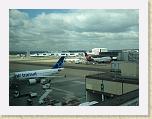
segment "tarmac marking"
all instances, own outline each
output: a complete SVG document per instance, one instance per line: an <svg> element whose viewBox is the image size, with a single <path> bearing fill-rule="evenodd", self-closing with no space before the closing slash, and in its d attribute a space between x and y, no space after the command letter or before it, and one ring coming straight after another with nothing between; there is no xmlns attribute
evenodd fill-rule
<svg viewBox="0 0 152 119"><path fill-rule="evenodd" d="M77 81L72 81L72 82L80 84L85 84L85 82Z"/></svg>
<svg viewBox="0 0 152 119"><path fill-rule="evenodd" d="M74 95L74 93L69 91L57 88L51 87L51 89L52 89L63 92L73 95Z"/></svg>
<svg viewBox="0 0 152 119"><path fill-rule="evenodd" d="M77 80L81 80L77 78L75 78L71 77L74 79L69 78L58 80L52 81L50 82L55 83L66 82L70 81L74 82L74 80L77 84L78 83L82 81L75 81ZM83 80L83 79L82 78L82 80ZM84 83L83 82L83 84L84 84Z"/></svg>

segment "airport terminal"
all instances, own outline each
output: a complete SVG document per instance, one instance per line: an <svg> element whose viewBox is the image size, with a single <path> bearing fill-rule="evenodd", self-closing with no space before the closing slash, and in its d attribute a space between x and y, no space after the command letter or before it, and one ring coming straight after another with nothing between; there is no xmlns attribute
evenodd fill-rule
<svg viewBox="0 0 152 119"><path fill-rule="evenodd" d="M119 106L123 105L128 106L139 106L139 50L137 49L108 50L107 48L94 48L89 51L85 50L71 50L51 52L47 51L10 51L9 56L9 105L12 106Z"/></svg>

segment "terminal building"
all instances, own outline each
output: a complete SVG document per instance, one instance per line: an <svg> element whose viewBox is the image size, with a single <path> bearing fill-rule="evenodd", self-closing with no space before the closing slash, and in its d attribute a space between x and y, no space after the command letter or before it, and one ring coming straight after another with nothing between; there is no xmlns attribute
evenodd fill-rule
<svg viewBox="0 0 152 119"><path fill-rule="evenodd" d="M85 80L86 94L86 101L90 102L91 101L97 101L98 103L94 105L96 105L103 106L101 105L108 106L129 105L138 105L139 103L139 67L137 63L131 62L116 62L118 61L111 63L111 70L114 70L110 72L101 73L93 75L90 75L86 76Z"/></svg>

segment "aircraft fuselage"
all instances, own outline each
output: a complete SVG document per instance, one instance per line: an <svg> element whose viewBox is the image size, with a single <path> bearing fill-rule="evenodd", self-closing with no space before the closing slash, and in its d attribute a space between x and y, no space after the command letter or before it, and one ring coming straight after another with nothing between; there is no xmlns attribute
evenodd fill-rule
<svg viewBox="0 0 152 119"><path fill-rule="evenodd" d="M19 72L15 72L15 77L19 79L24 79L33 78L44 77L48 77L59 72L61 69L62 68L57 68L59 69L45 69L41 70L27 71Z"/></svg>

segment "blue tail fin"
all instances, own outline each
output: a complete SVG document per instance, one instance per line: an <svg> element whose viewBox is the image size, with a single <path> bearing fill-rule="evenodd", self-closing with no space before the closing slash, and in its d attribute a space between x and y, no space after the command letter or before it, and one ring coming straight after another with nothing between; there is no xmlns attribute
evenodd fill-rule
<svg viewBox="0 0 152 119"><path fill-rule="evenodd" d="M64 58L66 57L62 56L58 61L52 68L53 69L58 68L62 68L64 63Z"/></svg>

